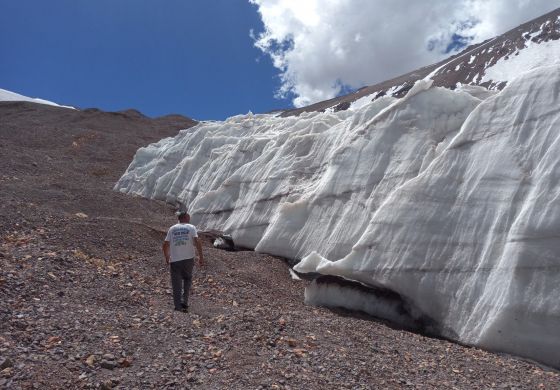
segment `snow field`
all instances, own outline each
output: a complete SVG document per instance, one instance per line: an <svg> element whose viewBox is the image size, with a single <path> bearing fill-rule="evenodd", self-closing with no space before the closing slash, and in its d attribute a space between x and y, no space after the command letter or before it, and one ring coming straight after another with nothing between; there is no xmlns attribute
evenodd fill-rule
<svg viewBox="0 0 560 390"><path fill-rule="evenodd" d="M544 66L548 66L556 64L560 64L560 40L554 40L537 44L528 40L527 43L528 46L518 52L517 55L513 54L508 58L500 58L496 64L486 69L481 81L484 82L490 81L494 83L505 82L513 79L523 72ZM536 36L541 32L537 32Z"/></svg>
<svg viewBox="0 0 560 390"><path fill-rule="evenodd" d="M36 98L32 98L12 92L4 89L0 89L0 101L25 101L42 104L50 105L59 107L70 108L74 109L74 107L60 105L50 101L42 99Z"/></svg>

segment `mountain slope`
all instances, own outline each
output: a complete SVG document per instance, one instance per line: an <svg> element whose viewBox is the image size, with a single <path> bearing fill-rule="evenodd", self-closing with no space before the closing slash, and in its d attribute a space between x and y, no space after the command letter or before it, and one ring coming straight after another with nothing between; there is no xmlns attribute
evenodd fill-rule
<svg viewBox="0 0 560 390"><path fill-rule="evenodd" d="M109 114L98 110L79 111L25 102L0 102L0 360L0 388L17 389L167 388L228 389L277 388L281 389L370 388L489 388L498 383L517 389L554 388L560 376L533 363L395 329L374 318L303 305L301 281L292 280L282 260L251 251L225 252L214 249L203 235L207 267L196 271L191 299L191 313L173 312L168 273L160 251L165 229L176 220L168 205L114 192L111 188L139 146L173 135L193 122L176 116L151 121L136 111Z"/></svg>
<svg viewBox="0 0 560 390"><path fill-rule="evenodd" d="M0 210L0 229L7 231L17 210L10 206L14 194L18 194L19 200L37 205L54 207L61 213L87 212L103 209L103 202L88 202L96 197L96 191L101 187L110 189L121 171L126 168L138 147L158 139L175 135L178 130L193 126L196 122L186 117L174 116L150 119L135 111L109 113L94 109L80 110L22 101L0 101L0 153L3 157L0 161L0 176L2 203ZM71 202L85 200L91 210L76 210Z"/></svg>
<svg viewBox="0 0 560 390"><path fill-rule="evenodd" d="M418 69L401 76L370 86L364 87L351 94L310 105L302 108L284 111L283 116L298 115L303 112L323 111L329 109L337 111L347 109L351 103L359 99L364 98L371 101L386 95L401 97L407 93L416 81L428 77L434 80L434 85L454 89L460 84L467 85L483 86L492 90L501 89L514 77L520 72L526 71L539 66L555 64L560 60L560 8L517 27L499 36L481 43L467 47L460 53L438 63ZM534 57L535 51L539 52L546 46L545 50L550 52L544 55ZM516 64L515 58L520 56L528 58L524 63ZM495 66L503 68L504 72L496 72ZM511 67L507 65L514 63Z"/></svg>

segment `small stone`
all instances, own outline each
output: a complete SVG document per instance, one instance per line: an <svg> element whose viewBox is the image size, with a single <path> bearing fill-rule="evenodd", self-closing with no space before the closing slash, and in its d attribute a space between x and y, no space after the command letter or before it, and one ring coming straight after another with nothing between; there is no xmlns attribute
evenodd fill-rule
<svg viewBox="0 0 560 390"><path fill-rule="evenodd" d="M12 360L8 358L0 357L0 370L4 370L2 369L13 367L13 362Z"/></svg>
<svg viewBox="0 0 560 390"><path fill-rule="evenodd" d="M113 361L102 360L100 364L101 367L107 369L112 370L117 367L117 363Z"/></svg>
<svg viewBox="0 0 560 390"><path fill-rule="evenodd" d="M109 390L113 388L113 384L111 380L106 380L100 384L100 389L103 390Z"/></svg>
<svg viewBox="0 0 560 390"><path fill-rule="evenodd" d="M13 367L10 367L3 369L0 373L3 377L10 378L12 375L14 370Z"/></svg>
<svg viewBox="0 0 560 390"><path fill-rule="evenodd" d="M86 360L87 361L85 361L88 366L92 367L94 365L95 361L95 357L94 355L90 355Z"/></svg>
<svg viewBox="0 0 560 390"><path fill-rule="evenodd" d="M102 357L103 359L108 360L115 360L115 356L112 354L107 353L109 354L104 354Z"/></svg>
<svg viewBox="0 0 560 390"><path fill-rule="evenodd" d="M129 367L132 363L132 357L129 357L125 358L119 358L117 362L119 366L124 367Z"/></svg>

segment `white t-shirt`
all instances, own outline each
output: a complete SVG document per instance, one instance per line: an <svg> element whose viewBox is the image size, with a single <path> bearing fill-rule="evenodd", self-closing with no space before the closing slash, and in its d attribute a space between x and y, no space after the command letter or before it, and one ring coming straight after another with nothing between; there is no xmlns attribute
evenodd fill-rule
<svg viewBox="0 0 560 390"><path fill-rule="evenodd" d="M193 238L198 237L196 228L193 225L185 223L177 223L170 228L166 236L165 241L170 241L170 261L173 262L187 259L191 259L195 257L195 250L193 240Z"/></svg>

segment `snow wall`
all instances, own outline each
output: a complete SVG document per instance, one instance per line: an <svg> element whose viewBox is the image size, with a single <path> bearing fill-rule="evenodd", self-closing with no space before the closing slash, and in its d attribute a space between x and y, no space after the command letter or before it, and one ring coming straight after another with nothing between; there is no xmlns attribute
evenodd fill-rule
<svg viewBox="0 0 560 390"><path fill-rule="evenodd" d="M235 116L223 122L206 122L140 150L114 189L126 193L186 204L199 229L216 229L231 233L237 245L301 260L295 270L339 276L396 292L422 313L437 322L443 335L477 346L517 354L560 368L560 66L542 67L520 76L497 94L481 101L475 90L450 90L431 87L431 81L419 81L403 99L387 97L368 103L353 104L348 111L304 114L299 117L281 118L271 114ZM329 304L328 288L318 301Z"/></svg>

